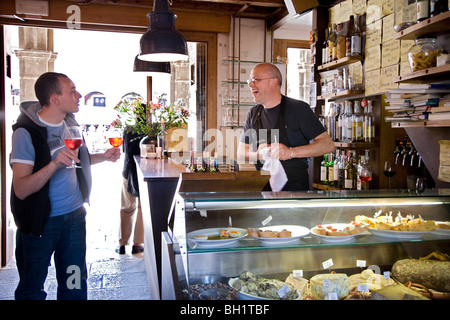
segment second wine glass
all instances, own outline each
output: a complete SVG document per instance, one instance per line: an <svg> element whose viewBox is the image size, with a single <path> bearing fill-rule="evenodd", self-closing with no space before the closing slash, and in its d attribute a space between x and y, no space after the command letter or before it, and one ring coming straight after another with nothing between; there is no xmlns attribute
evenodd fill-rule
<svg viewBox="0 0 450 320"><path fill-rule="evenodd" d="M391 187L391 177L392 177L396 174L395 165L390 161L386 161L384 166L384 170L383 172L386 177L388 177L388 189L392 188Z"/></svg>
<svg viewBox="0 0 450 320"><path fill-rule="evenodd" d="M64 135L64 142L67 148L71 149L72 150L76 150L81 146L83 141L80 127L76 126L69 126L65 128ZM72 161L72 166L67 166L67 168L81 168L81 166L77 165L73 159Z"/></svg>

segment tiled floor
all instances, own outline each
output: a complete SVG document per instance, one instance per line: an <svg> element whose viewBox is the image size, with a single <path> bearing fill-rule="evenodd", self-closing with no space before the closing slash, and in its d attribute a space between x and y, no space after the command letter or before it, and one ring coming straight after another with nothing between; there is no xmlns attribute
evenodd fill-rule
<svg viewBox="0 0 450 320"><path fill-rule="evenodd" d="M127 248L127 255L120 255L115 252L117 245L118 238L121 174L123 159L119 159L117 163L104 163L93 166L93 187L90 205L87 208L87 248L88 288L88 299L93 300L142 300L151 299L146 275L143 254L131 255L131 246ZM19 279L14 259L4 268L0 269L0 300L7 300L14 299L14 292ZM53 266L50 266L45 288L49 300L56 299L56 290L57 284Z"/></svg>

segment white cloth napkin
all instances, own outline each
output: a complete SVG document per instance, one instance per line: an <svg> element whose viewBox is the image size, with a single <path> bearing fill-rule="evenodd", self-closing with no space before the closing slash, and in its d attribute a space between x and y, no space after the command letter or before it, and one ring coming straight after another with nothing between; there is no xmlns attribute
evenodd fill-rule
<svg viewBox="0 0 450 320"><path fill-rule="evenodd" d="M271 176L269 180L270 185L273 192L278 192L282 190L288 180L287 176L283 167L279 159L277 158L271 158L269 152L269 148L262 149L262 157L265 162L261 170L269 171Z"/></svg>

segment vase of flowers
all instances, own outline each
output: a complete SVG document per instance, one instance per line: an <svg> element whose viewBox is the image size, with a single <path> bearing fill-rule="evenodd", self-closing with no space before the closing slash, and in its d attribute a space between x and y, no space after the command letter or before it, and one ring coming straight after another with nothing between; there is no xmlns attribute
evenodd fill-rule
<svg viewBox="0 0 450 320"><path fill-rule="evenodd" d="M117 118L110 124L114 127L122 127L124 131L142 135L143 143L156 144L156 136L161 132L161 123L165 124L165 130L169 131L169 129L186 127L190 114L188 110L184 108L181 99L172 105L160 104L161 98L156 103L151 101L145 102L143 98L136 94L131 96L131 98L122 99L114 108L118 113Z"/></svg>

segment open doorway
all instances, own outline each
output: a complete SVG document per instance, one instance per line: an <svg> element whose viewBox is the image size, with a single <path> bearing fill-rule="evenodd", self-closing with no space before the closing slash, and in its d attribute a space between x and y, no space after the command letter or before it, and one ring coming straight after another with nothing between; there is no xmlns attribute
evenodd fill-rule
<svg viewBox="0 0 450 320"><path fill-rule="evenodd" d="M145 74L133 73L133 61L139 49L140 34L57 29L49 29L51 33L52 49L56 57L53 70L69 76L83 97L80 101L80 111L76 116L79 123L83 125L89 125L90 130L84 133L91 153L108 147L103 130L116 118L113 108L123 96L130 92L135 92L149 100L164 93L170 105L178 99L183 99L185 106L197 119L197 115L204 119L206 114L205 75L206 71L206 44L199 42L188 42L190 60L172 65L172 77L153 78L150 83ZM93 188L87 218L88 240L101 250L96 252L97 258L104 251L105 255L113 254L118 241L121 177L123 157L115 163L104 163L92 167L93 179ZM5 82L7 92L5 110L5 126L6 162L9 155L12 131L11 127L19 113L19 105L23 98L23 84L21 84L21 63L16 52L21 51L20 31L26 27L5 26L7 54L10 59L11 75ZM204 132L205 128L191 126L189 135L194 142ZM7 165L5 191L9 194L12 176L9 166ZM14 225L7 200L7 211L9 215L9 224ZM94 102L96 96L104 100L99 104ZM8 194L5 198L10 199Z"/></svg>

